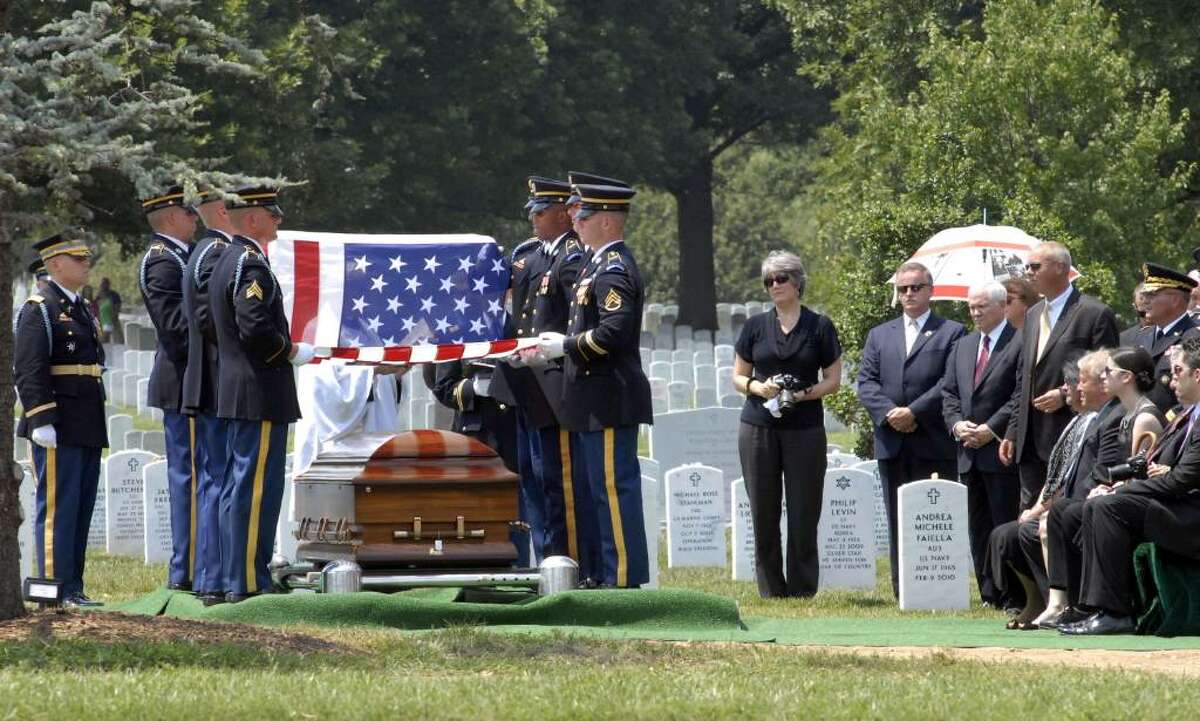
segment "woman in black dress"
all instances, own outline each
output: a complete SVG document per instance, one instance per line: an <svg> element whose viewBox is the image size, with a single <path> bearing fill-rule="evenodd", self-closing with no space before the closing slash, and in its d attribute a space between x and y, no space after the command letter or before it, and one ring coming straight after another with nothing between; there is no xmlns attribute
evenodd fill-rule
<svg viewBox="0 0 1200 721"><path fill-rule="evenodd" d="M836 330L829 318L801 305L807 277L800 258L790 252L772 251L762 263L762 281L775 307L748 319L737 341L733 383L737 391L746 395L739 431L739 453L754 526L758 586L761 597L810 596L817 592L819 570L817 536L826 466L826 441L822 397L838 390L842 372L842 352ZM786 496L788 511L787 573L785 577L780 529L782 502ZM789 408L778 377L783 374L792 375L800 388L791 393L793 402Z"/></svg>

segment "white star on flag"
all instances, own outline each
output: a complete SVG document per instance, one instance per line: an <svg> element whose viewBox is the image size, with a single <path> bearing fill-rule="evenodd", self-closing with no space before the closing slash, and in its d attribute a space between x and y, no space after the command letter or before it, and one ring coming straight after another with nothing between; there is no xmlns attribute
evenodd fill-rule
<svg viewBox="0 0 1200 721"><path fill-rule="evenodd" d="M353 300L353 308L356 312L363 313L365 308L369 306L370 304L366 302L364 296L360 296L360 297Z"/></svg>
<svg viewBox="0 0 1200 721"><path fill-rule="evenodd" d="M418 292L418 289L422 284L416 276L411 276L406 282L407 289L415 294Z"/></svg>
<svg viewBox="0 0 1200 721"><path fill-rule="evenodd" d="M464 257L458 259L459 265L459 271L469 272L471 268L472 264L472 259L469 257Z"/></svg>
<svg viewBox="0 0 1200 721"><path fill-rule="evenodd" d="M443 317L437 320L435 324L436 328L436 331L440 333L449 330L451 325L448 321L447 317L443 315Z"/></svg>
<svg viewBox="0 0 1200 721"><path fill-rule="evenodd" d="M382 323L380 320L378 314L368 321L367 325L372 333L377 332Z"/></svg>
<svg viewBox="0 0 1200 721"><path fill-rule="evenodd" d="M358 271L366 272L367 268L372 264L367 260L366 254L355 259L355 270Z"/></svg>
<svg viewBox="0 0 1200 721"><path fill-rule="evenodd" d="M471 321L471 333L480 333L486 326L486 321L482 317Z"/></svg>
<svg viewBox="0 0 1200 721"><path fill-rule="evenodd" d="M469 305L465 297L459 297L455 302L455 311L465 313Z"/></svg>
<svg viewBox="0 0 1200 721"><path fill-rule="evenodd" d="M396 346L396 341L394 336L389 336L382 341L385 346Z"/></svg>
<svg viewBox="0 0 1200 721"><path fill-rule="evenodd" d="M448 293L452 292L453 286L453 282L451 278L447 276L440 281L441 291Z"/></svg>
<svg viewBox="0 0 1200 721"><path fill-rule="evenodd" d="M388 285L384 279L383 273L373 279L372 282L371 289L382 293L384 287Z"/></svg>
<svg viewBox="0 0 1200 721"><path fill-rule="evenodd" d="M405 333L411 332L412 330L417 324L413 316L409 316L402 320L402 327Z"/></svg>
<svg viewBox="0 0 1200 721"><path fill-rule="evenodd" d="M436 273L436 269L442 264L437 261L436 256L424 259L425 265L425 270Z"/></svg>
<svg viewBox="0 0 1200 721"><path fill-rule="evenodd" d="M398 313L401 304L398 294L388 300L388 310L394 313Z"/></svg>
<svg viewBox="0 0 1200 721"><path fill-rule="evenodd" d="M486 312L491 313L497 315L503 312L503 310L499 301L493 299L488 301L488 308Z"/></svg>
<svg viewBox="0 0 1200 721"><path fill-rule="evenodd" d="M489 286L488 285L483 277L473 280L473 290L474 290L480 293L485 293L485 289Z"/></svg>
<svg viewBox="0 0 1200 721"><path fill-rule="evenodd" d="M403 261L402 256L398 255L391 258L390 263L390 269L394 271L399 272L407 263Z"/></svg>
<svg viewBox="0 0 1200 721"><path fill-rule="evenodd" d="M505 262L503 258L496 258L498 259L493 259L492 263L493 263L491 271L501 275L505 272Z"/></svg>
<svg viewBox="0 0 1200 721"><path fill-rule="evenodd" d="M421 308L422 312L430 312L436 305L433 300L433 296L429 296L421 302Z"/></svg>

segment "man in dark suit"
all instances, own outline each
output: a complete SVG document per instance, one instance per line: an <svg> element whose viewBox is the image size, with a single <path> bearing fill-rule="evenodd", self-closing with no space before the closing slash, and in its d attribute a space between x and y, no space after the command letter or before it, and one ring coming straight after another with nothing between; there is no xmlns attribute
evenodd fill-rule
<svg viewBox="0 0 1200 721"><path fill-rule="evenodd" d="M1054 444L1071 418L1063 393L1063 366L1065 362L1102 347L1115 347L1119 339L1114 312L1103 303L1076 290L1069 280L1072 264L1069 251L1060 243L1046 242L1032 250L1026 267L1032 284L1044 298L1028 310L1020 341L1022 348L1017 369L1017 383L1011 403L1012 419L1000 449L1000 459L1006 463L1017 462L1021 481L1021 509L1032 507L1045 480L1047 461Z"/></svg>
<svg viewBox="0 0 1200 721"><path fill-rule="evenodd" d="M952 436L958 443L958 474L968 489L968 518L971 549L982 601L994 605L1004 605L992 580L984 571L989 537L995 527L1016 519L1019 509L1020 484L1016 470L999 462L998 448L1009 421L1008 410L1016 379L1015 369L1019 346L1011 341L1017 331L1005 321L1007 293L1004 285L994 281L969 289L968 308L977 330L963 337L955 344L946 367L942 390L944 421Z"/></svg>
<svg viewBox="0 0 1200 721"><path fill-rule="evenodd" d="M897 493L901 485L937 474L941 479L957 478L956 446L947 429L942 415L942 384L947 360L953 345L964 333L962 324L935 316L930 310L933 282L931 273L921 263L909 262L900 267L896 275L896 288L903 310L901 317L878 325L869 332L862 354L857 382L858 397L871 416L875 429L874 440L875 454L887 504L893 590L898 596Z"/></svg>
<svg viewBox="0 0 1200 721"><path fill-rule="evenodd" d="M1188 312L1191 291L1196 287L1197 282L1185 274L1155 263L1145 263L1142 268L1143 278L1142 287L1147 300L1147 318L1150 324L1139 332L1133 344L1147 348L1155 364L1156 385L1146 394L1164 414L1177 404L1175 393L1171 390L1170 355L1166 351L1181 342L1197 325Z"/></svg>
<svg viewBox="0 0 1200 721"><path fill-rule="evenodd" d="M1119 332L1119 345L1124 346L1134 345L1138 337L1145 328L1152 324L1148 317L1149 311L1149 298L1142 283L1139 283L1134 289L1132 299L1132 306L1137 317L1136 323Z"/></svg>
<svg viewBox="0 0 1200 721"><path fill-rule="evenodd" d="M1083 564L1080 585L1080 602L1097 612L1078 623L1059 627L1062 632L1075 635L1093 635L1134 632L1137 606L1132 554L1139 542L1151 541L1168 551L1190 558L1200 558L1200 439L1195 432L1195 414L1184 427L1179 456L1170 465L1152 463L1148 479L1127 481L1108 494L1091 498L1085 504L1080 536L1083 547ZM1185 406L1200 402L1200 338L1190 338L1181 344L1172 364L1178 398Z"/></svg>
<svg viewBox="0 0 1200 721"><path fill-rule="evenodd" d="M142 210L154 233L139 268L139 285L146 309L156 330L157 348L149 381L147 406L162 409L166 456L172 543L172 552L168 566L168 588L175 590L199 589L205 584L196 576L208 569L195 562L204 560L207 550L199 547L201 539L196 528L198 496L194 450L195 428L193 419L183 413L182 382L187 363L189 342L187 318L183 302L183 280L196 226L196 211L185 202L183 187L174 186L141 201Z"/></svg>

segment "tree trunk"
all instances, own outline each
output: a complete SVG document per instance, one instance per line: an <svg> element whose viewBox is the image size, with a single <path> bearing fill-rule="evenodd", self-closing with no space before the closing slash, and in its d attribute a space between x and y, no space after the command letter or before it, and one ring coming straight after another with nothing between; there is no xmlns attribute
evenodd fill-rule
<svg viewBox="0 0 1200 721"><path fill-rule="evenodd" d="M8 196L0 191L0 620L18 617L26 613L22 598L18 537L20 518L19 490L22 473L19 465L14 462L14 449L13 445L15 392L13 387L12 282L15 273L19 272L7 227Z"/></svg>
<svg viewBox="0 0 1200 721"><path fill-rule="evenodd" d="M679 270L676 298L679 308L678 323L691 325L695 329L717 330L716 311L713 229L714 219L712 187L713 169L711 158L706 157L683 178L673 193L677 203L678 216Z"/></svg>

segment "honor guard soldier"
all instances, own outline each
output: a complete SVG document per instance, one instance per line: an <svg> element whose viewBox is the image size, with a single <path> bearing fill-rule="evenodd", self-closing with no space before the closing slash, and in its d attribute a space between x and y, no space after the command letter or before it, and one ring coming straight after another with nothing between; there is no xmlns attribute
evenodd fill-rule
<svg viewBox="0 0 1200 721"><path fill-rule="evenodd" d="M283 215L274 189L254 188L237 191L238 199L231 207L230 217L238 231L233 244L222 253L209 280L209 304L218 347L217 415L227 421L227 470L221 505L223 574L229 603L274 590L268 569L285 482L285 458L288 424L300 417L293 368L313 359L311 345L292 342L280 287L271 270L263 246L274 238Z"/></svg>
<svg viewBox="0 0 1200 721"><path fill-rule="evenodd" d="M101 379L104 356L97 323L79 292L88 280L91 252L78 233L71 231L42 240L34 246L51 277L44 290L30 296L20 310L15 328L14 379L23 412L18 427L18 435L31 441L37 482L34 536L39 577L61 580L64 603L79 606L101 605L84 595L83 581L87 540L96 497L102 449L107 446L104 391Z"/></svg>
<svg viewBox="0 0 1200 721"><path fill-rule="evenodd" d="M217 415L218 348L209 302L209 280L222 252L234 242L235 230L220 192L210 189L202 192L196 209L207 230L193 248L184 271L182 294L188 328L187 362L183 378L183 408L193 417L195 428L194 458L197 481L197 540L196 573L192 588L206 605L224 603L226 591L222 557L220 518L220 504L225 475L227 423Z"/></svg>
<svg viewBox="0 0 1200 721"><path fill-rule="evenodd" d="M596 520L601 566L595 579L601 586L636 587L649 581L649 573L637 448L638 424L652 422L649 382L641 370L638 346L645 289L633 258L623 239L625 222L635 191L627 186L575 184L574 189L581 199L573 224L584 244L594 252L579 274L571 301L567 335L551 332L540 333L542 353L549 358L564 357L564 424L571 432L576 483L587 483Z"/></svg>
<svg viewBox="0 0 1200 721"><path fill-rule="evenodd" d="M579 553L575 497L564 498L565 491L573 491L570 477L564 478L564 470L571 467L568 433L560 427L562 372L561 360L527 366L523 362L537 354L533 348L519 355L510 356L510 363L500 367L491 384L492 396L516 407L516 437L520 478L521 520L530 525L535 564L548 555L568 555L582 563ZM537 337L541 331L566 331L570 295L585 252L572 228L565 206L571 187L562 181L536 176L527 179L530 194L525 210L534 230L534 237L517 247L511 259L513 319L517 337Z"/></svg>
<svg viewBox="0 0 1200 721"><path fill-rule="evenodd" d="M1197 335L1196 323L1188 313L1191 292L1197 286L1197 282L1185 274L1155 263L1145 263L1142 268L1143 276L1142 288L1148 302L1147 320L1150 324L1138 331L1133 344L1142 346L1149 352L1155 365L1156 384L1146 395L1165 414L1177 404L1175 392L1171 390L1171 365L1169 349L1176 346L1186 337Z"/></svg>
<svg viewBox="0 0 1200 721"><path fill-rule="evenodd" d="M183 187L173 186L165 192L141 200L142 212L154 232L139 267L139 285L146 309L156 330L157 348L148 386L147 405L163 411L172 548L168 569L168 588L174 590L192 590L200 539L196 535L198 488L194 474L193 449L195 435L194 420L182 413L182 380L188 357L188 325L182 298L183 279L196 225L195 211L185 203Z"/></svg>

